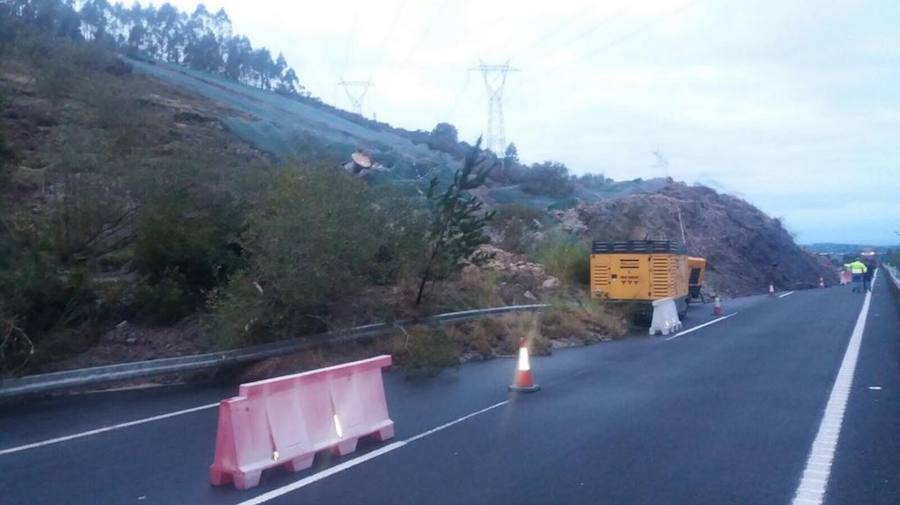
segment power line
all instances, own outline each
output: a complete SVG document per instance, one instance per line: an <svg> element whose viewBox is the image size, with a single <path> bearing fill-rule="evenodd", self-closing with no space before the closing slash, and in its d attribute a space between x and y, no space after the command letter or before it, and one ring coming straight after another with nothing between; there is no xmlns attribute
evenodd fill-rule
<svg viewBox="0 0 900 505"><path fill-rule="evenodd" d="M384 49L388 41L393 34L397 23L401 14L405 7L408 0L403 0L398 5L398 7L395 11L388 29L381 41L376 54L378 58L377 62L371 69L367 80L371 81L377 68L380 66L384 59Z"/></svg>
<svg viewBox="0 0 900 505"><path fill-rule="evenodd" d="M517 59L522 53L527 52L532 48L536 46L540 43L554 36L567 26L571 24L573 20L580 18L584 14L596 6L596 2L589 1L574 13L566 18L551 29L547 31L542 35L521 49L514 53L509 59L513 60ZM601 20L600 23L603 23L616 16L614 15ZM542 50L539 47L538 54ZM623 11L621 10L616 15L618 15ZM592 31L597 28L592 28Z"/></svg>
<svg viewBox="0 0 900 505"><path fill-rule="evenodd" d="M679 14L698 2L700 0L693 0L685 3L680 6L673 9L662 16L655 18L616 38L603 45L597 47L590 51L589 55L593 55L616 46L642 33L647 31L656 25L665 21ZM549 77L555 77L554 72L565 64L564 62L542 70L542 76L534 80L523 82L523 84L538 82ZM573 41L587 34L587 32L576 37Z"/></svg>
<svg viewBox="0 0 900 505"><path fill-rule="evenodd" d="M563 46L570 45L592 34L602 27L609 23L611 21L622 16L626 12L626 8L623 7L614 13L603 18L589 28L577 34L562 44Z"/></svg>
<svg viewBox="0 0 900 505"><path fill-rule="evenodd" d="M350 42L346 47L344 58L341 66L338 75L343 76L350 58L352 52L355 52L358 40L358 29L359 7L357 6L354 12L351 24L351 29L352 37Z"/></svg>
<svg viewBox="0 0 900 505"><path fill-rule="evenodd" d="M413 55L422 45L422 44L430 33L432 27L436 18L437 18L436 14L444 10L449 0L444 0L437 4L433 4L434 6L423 31L415 42L410 48L406 56L400 65L406 65L411 60Z"/></svg>
<svg viewBox="0 0 900 505"><path fill-rule="evenodd" d="M460 100L463 96L468 88L469 82L469 72L466 72L466 78L463 86L459 93L448 103L448 107L444 115L445 116L449 115L452 111L457 110L457 106Z"/></svg>

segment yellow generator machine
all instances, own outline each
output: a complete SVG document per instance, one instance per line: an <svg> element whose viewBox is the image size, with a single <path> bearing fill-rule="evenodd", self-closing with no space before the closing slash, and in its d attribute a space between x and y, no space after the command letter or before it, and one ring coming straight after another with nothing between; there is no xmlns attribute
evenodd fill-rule
<svg viewBox="0 0 900 505"><path fill-rule="evenodd" d="M689 257L683 246L676 242L664 240L638 240L634 241L593 241L590 264L592 296L625 302L645 302L648 306L655 300L673 297L678 307L678 312L683 315L691 298L699 298L706 263L703 258Z"/></svg>

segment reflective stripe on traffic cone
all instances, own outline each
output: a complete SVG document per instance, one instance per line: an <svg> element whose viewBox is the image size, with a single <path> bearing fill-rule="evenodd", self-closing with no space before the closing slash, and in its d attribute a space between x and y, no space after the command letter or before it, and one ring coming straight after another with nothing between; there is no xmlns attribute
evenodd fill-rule
<svg viewBox="0 0 900 505"><path fill-rule="evenodd" d="M720 299L717 295L715 299L713 311L713 315L719 316L723 315Z"/></svg>
<svg viewBox="0 0 900 505"><path fill-rule="evenodd" d="M508 387L510 391L521 392L534 392L540 389L539 385L534 384L530 365L528 349L526 345L525 338L521 338L519 347L518 364L514 383Z"/></svg>

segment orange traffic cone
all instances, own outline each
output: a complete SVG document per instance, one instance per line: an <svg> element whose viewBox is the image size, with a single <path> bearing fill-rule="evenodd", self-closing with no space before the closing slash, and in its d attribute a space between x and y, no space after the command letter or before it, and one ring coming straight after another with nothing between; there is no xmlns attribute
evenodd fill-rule
<svg viewBox="0 0 900 505"><path fill-rule="evenodd" d="M769 295L770 297L774 297L775 295L774 285L772 284L770 284L769 289Z"/></svg>
<svg viewBox="0 0 900 505"><path fill-rule="evenodd" d="M509 391L520 392L535 392L541 389L539 385L534 384L530 365L528 349L526 345L525 338L521 338L520 341L518 359L518 365L514 383L509 386Z"/></svg>
<svg viewBox="0 0 900 505"><path fill-rule="evenodd" d="M823 277L820 276L819 281L819 287L824 289L825 285Z"/></svg>
<svg viewBox="0 0 900 505"><path fill-rule="evenodd" d="M713 315L719 316L723 315L720 299L717 295L715 299L713 311Z"/></svg>

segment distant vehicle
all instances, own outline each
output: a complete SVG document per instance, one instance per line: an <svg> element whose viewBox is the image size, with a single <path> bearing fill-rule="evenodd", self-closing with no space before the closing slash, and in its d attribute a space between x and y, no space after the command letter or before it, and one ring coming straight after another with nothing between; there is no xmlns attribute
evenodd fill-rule
<svg viewBox="0 0 900 505"><path fill-rule="evenodd" d="M706 263L704 258L689 256L681 243L665 240L639 240L635 241L593 241L590 263L590 288L592 296L619 302L630 302L642 306L644 314L651 311L651 302L665 298L674 298L680 316L684 316L690 300L700 298Z"/></svg>
<svg viewBox="0 0 900 505"><path fill-rule="evenodd" d="M876 251L870 250L860 252L859 256L862 262L866 264L868 268L877 268L880 264L878 255Z"/></svg>

